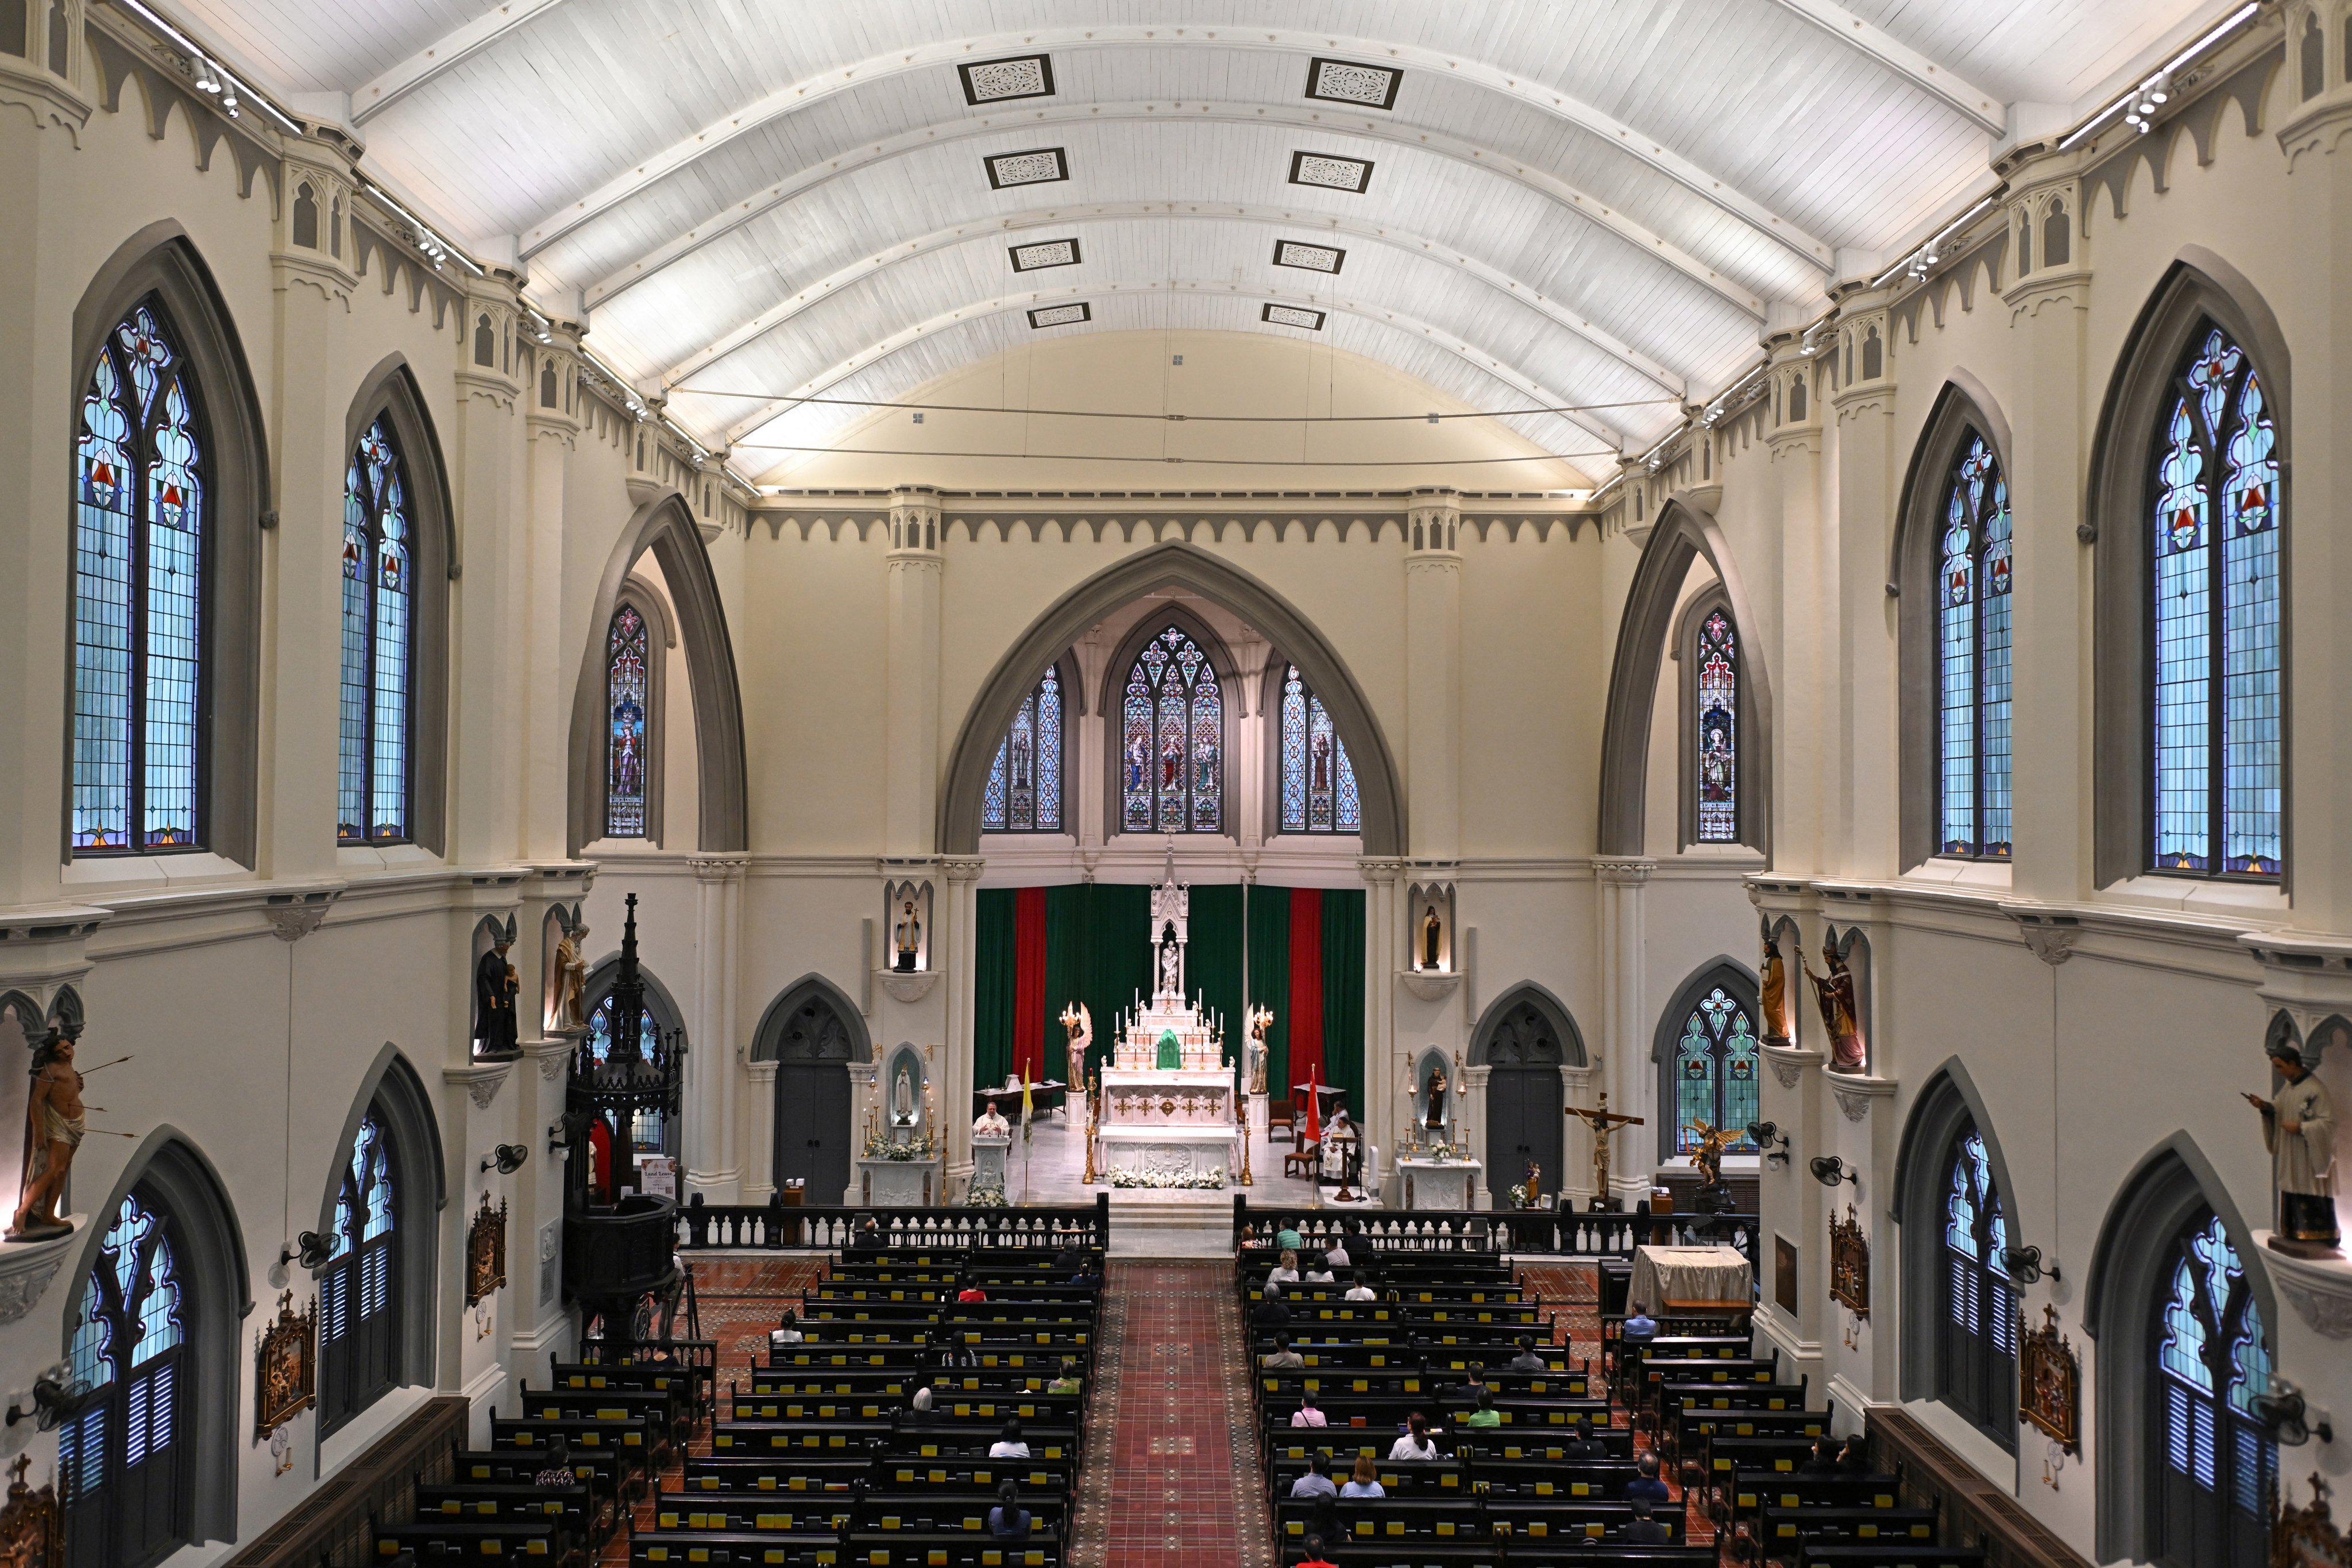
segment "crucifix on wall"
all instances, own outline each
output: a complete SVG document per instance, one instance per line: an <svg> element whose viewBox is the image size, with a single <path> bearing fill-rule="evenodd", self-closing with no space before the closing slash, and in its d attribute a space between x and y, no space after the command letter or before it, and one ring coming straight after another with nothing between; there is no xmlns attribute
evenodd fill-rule
<svg viewBox="0 0 2352 1568"><path fill-rule="evenodd" d="M1645 1118L1609 1111L1607 1091L1600 1092L1598 1109L1566 1108L1565 1114L1584 1120L1593 1131L1595 1186L1594 1202L1605 1205L1609 1200L1610 1158L1610 1135L1619 1125L1645 1125Z"/></svg>

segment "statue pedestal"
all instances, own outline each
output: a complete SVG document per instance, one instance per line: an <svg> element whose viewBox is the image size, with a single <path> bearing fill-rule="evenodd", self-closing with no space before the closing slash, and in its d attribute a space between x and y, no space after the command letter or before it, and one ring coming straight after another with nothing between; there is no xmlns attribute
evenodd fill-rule
<svg viewBox="0 0 2352 1568"><path fill-rule="evenodd" d="M1007 1190L1007 1162L1011 1135L1007 1133L992 1135L976 1132L971 1137L973 1168L969 1185L970 1192L978 1193L992 1189L1001 1193Z"/></svg>
<svg viewBox="0 0 2352 1568"><path fill-rule="evenodd" d="M1469 1209L1476 1176L1483 1167L1479 1161L1443 1159L1409 1153L1397 1159L1395 1175L1400 1190L1402 1207L1407 1210L1433 1211L1459 1211Z"/></svg>
<svg viewBox="0 0 2352 1568"><path fill-rule="evenodd" d="M904 1206L929 1206L940 1204L943 1194L940 1162L937 1159L899 1161L876 1157L860 1157L856 1163L859 1173L858 1204L866 1205Z"/></svg>
<svg viewBox="0 0 2352 1568"><path fill-rule="evenodd" d="M1268 1095L1262 1093L1252 1093L1247 1098L1247 1127L1252 1137L1265 1137L1270 1133L1270 1106Z"/></svg>

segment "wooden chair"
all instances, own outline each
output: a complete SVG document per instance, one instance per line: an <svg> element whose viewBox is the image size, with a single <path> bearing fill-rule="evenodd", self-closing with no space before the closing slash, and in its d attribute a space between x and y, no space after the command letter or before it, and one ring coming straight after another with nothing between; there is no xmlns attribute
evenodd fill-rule
<svg viewBox="0 0 2352 1568"><path fill-rule="evenodd" d="M1318 1147L1310 1147L1304 1150L1294 1148L1284 1155L1284 1173L1286 1178L1296 1173L1311 1181L1317 1177L1320 1163L1320 1152Z"/></svg>
<svg viewBox="0 0 2352 1568"><path fill-rule="evenodd" d="M1268 1098L1269 1142L1273 1142L1274 1129L1280 1128L1293 1143L1297 1143L1297 1112L1289 1100Z"/></svg>

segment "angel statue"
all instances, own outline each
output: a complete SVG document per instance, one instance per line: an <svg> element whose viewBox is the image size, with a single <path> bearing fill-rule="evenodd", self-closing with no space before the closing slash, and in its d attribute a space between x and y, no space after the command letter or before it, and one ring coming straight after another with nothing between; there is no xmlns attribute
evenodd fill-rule
<svg viewBox="0 0 2352 1568"><path fill-rule="evenodd" d="M568 915L559 904L556 910L561 934L554 954L557 983L556 1028L562 1032L585 1026L584 998L588 970L582 949L588 931L581 907L575 904Z"/></svg>
<svg viewBox="0 0 2352 1568"><path fill-rule="evenodd" d="M1083 1002L1067 1005L1059 1019L1066 1032L1066 1084L1081 1086L1086 1080L1086 1056L1091 1041L1092 1028L1090 1011Z"/></svg>
<svg viewBox="0 0 2352 1568"><path fill-rule="evenodd" d="M1691 1157L1701 1176L1702 1188L1718 1187L1722 1181L1722 1157L1726 1148L1741 1136L1739 1132L1715 1127L1704 1121L1695 1120L1689 1124L1689 1131L1699 1140L1691 1152Z"/></svg>

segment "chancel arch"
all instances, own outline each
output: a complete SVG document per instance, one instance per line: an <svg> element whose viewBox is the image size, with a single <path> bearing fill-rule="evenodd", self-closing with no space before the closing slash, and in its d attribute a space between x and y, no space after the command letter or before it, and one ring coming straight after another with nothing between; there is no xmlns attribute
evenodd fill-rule
<svg viewBox="0 0 2352 1568"><path fill-rule="evenodd" d="M1560 1068L1587 1066L1585 1046L1573 1017L1550 992L1530 981L1512 988L1488 1006L1473 1032L1468 1066L1487 1068L1485 1092L1486 1156L1489 1184L1506 1190L1518 1183L1530 1164L1540 1167L1539 1191L1555 1195L1562 1190L1565 1169L1565 1084Z"/></svg>
<svg viewBox="0 0 2352 1568"><path fill-rule="evenodd" d="M1757 977L1743 965L1725 955L1692 973L1658 1020L1652 1052L1660 1074L1656 1121L1660 1161L1686 1158L1698 1140L1692 1124L1698 1121L1736 1133L1726 1152L1751 1155L1757 1149L1745 1129L1759 1117L1759 1018Z"/></svg>
<svg viewBox="0 0 2352 1568"><path fill-rule="evenodd" d="M610 638L631 566L650 550L670 593L678 639L686 654L697 743L698 847L709 851L743 849L747 843L746 772L741 701L734 654L716 578L695 518L683 497L674 491L641 506L625 527L608 561L587 624L589 630L575 688L570 746L569 850L576 855L583 845L604 836L608 804L605 766L610 720L607 671Z"/></svg>
<svg viewBox="0 0 2352 1568"><path fill-rule="evenodd" d="M1603 855L1642 855L1646 847L1646 786L1654 711L1659 676L1693 563L1703 559L1720 583L1733 632L1759 625L1734 558L1712 516L1676 495L1664 504L1635 567L1612 661L1608 702L1601 737L1599 848ZM1748 761L1736 841L1769 854L1771 686L1768 668L1749 641L1747 657L1737 665L1742 711L1752 716L1740 755Z"/></svg>
<svg viewBox="0 0 2352 1568"><path fill-rule="evenodd" d="M165 1125L148 1134L93 1216L72 1259L62 1350L72 1378L91 1385L92 1393L59 1428L58 1470L67 1495L68 1563L72 1568L146 1568L183 1546L236 1537L236 1466L248 1414L241 1391L246 1316L253 1310L244 1235L216 1170L178 1131Z"/></svg>
<svg viewBox="0 0 2352 1568"><path fill-rule="evenodd" d="M750 1060L775 1063L772 1184L780 1191L793 1180L805 1182L809 1203L840 1202L849 1185L854 1147L852 1064L871 1064L875 1056L862 1013L838 987L820 975L810 974L786 987L766 1009L754 1031Z"/></svg>
<svg viewBox="0 0 2352 1568"><path fill-rule="evenodd" d="M1324 700L1339 735L1347 740L1362 801L1364 853L1375 856L1402 852L1405 835L1401 774L1368 701L1328 639L1294 606L1261 581L1214 555L1186 543L1171 542L1141 550L1072 589L1034 620L983 681L950 752L940 805L940 843L943 852L969 853L979 846L987 774L1015 710L1034 687L1035 672L1111 613L1160 590L1181 587L1221 605L1255 628L1298 666L1307 682ZM1127 665L1115 656L1108 668L1117 672L1122 697ZM1222 692L1232 713L1238 688Z"/></svg>

